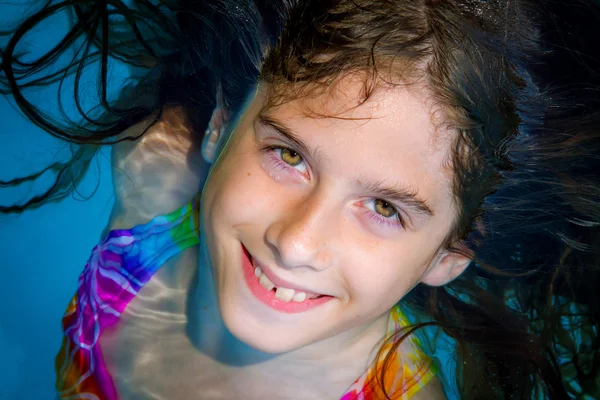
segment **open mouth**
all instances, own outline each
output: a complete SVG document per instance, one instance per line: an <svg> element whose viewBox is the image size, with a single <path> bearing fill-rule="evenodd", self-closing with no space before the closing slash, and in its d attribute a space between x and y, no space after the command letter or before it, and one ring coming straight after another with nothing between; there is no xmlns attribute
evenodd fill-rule
<svg viewBox="0 0 600 400"><path fill-rule="evenodd" d="M290 313L302 312L327 302L333 298L332 296L316 293L302 291L275 285L263 271L261 267L255 262L243 244L242 249L244 276L247 284L250 290L255 297L265 304L279 311Z"/></svg>
<svg viewBox="0 0 600 400"><path fill-rule="evenodd" d="M302 302L308 300L312 300L325 297L325 295L301 291L289 288L282 287L278 287L274 284L271 281L264 273L260 267L255 265L251 257L250 258L255 268L254 273L258 280L260 285L266 289L273 292L276 298L282 301L287 302L293 301L296 302Z"/></svg>

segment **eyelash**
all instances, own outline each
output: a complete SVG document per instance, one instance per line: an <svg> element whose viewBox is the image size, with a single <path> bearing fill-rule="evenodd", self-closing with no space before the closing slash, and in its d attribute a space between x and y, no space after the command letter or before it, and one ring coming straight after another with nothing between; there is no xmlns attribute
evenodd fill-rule
<svg viewBox="0 0 600 400"><path fill-rule="evenodd" d="M292 151L298 154L302 159L303 164L304 162L304 157L298 152L290 147L273 145L262 147L261 151L269 156L272 162L274 162L277 167L282 170L291 170L292 173L304 175L301 171L299 171L295 168L282 160L280 156L275 151L280 151L287 150Z"/></svg>
<svg viewBox="0 0 600 400"><path fill-rule="evenodd" d="M406 228L405 220L403 219L399 210L390 203L388 203L394 210L396 214L392 218L387 218L367 208L362 211L374 222L380 225L391 228L402 229ZM304 157L298 152L292 148L284 146L272 145L261 147L261 152L267 154L279 169L286 170L293 170L293 173L303 174L302 173L290 165L283 161L276 151L290 150L298 154L302 158L302 162L304 162ZM378 199L371 199L370 201L374 201Z"/></svg>
<svg viewBox="0 0 600 400"><path fill-rule="evenodd" d="M399 210L395 207L389 203L390 208L391 206L395 212L395 216L387 218L369 209L368 208L365 212L370 219L379 224L390 227L395 228L406 228L406 224ZM370 201L374 201L377 199L371 199Z"/></svg>

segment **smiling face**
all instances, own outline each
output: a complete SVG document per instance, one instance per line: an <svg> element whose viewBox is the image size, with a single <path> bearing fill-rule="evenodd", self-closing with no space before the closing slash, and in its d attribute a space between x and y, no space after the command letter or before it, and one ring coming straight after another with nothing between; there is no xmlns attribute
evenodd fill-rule
<svg viewBox="0 0 600 400"><path fill-rule="evenodd" d="M220 312L227 327L238 339L262 351L278 353L296 349L334 337L353 340L370 329L385 327L388 311L419 282L442 284L462 271L468 260L439 249L452 227L455 214L451 186L451 174L447 170L451 132L441 132L432 120L431 105L415 91L400 87L379 91L365 103L355 108L361 87L359 82L347 81L333 96L324 95L308 100L295 100L264 111L267 90L262 86L240 120L229 142L214 168L204 189L203 208L204 235L215 273ZM307 107L337 118L316 118L307 113ZM278 285L279 294L269 290L272 284Z"/></svg>

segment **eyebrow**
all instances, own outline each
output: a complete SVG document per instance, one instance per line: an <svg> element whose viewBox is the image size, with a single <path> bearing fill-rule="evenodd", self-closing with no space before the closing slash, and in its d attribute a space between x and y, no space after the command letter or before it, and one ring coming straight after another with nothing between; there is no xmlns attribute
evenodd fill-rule
<svg viewBox="0 0 600 400"><path fill-rule="evenodd" d="M390 186L385 185L382 181L376 182L367 182L359 180L359 182L363 188L386 201L402 203L406 205L413 210L417 214L425 218L430 218L435 215L431 207L425 199L420 198L416 189L404 187L398 184Z"/></svg>
<svg viewBox="0 0 600 400"><path fill-rule="evenodd" d="M366 190L383 199L392 202L401 203L407 206L420 216L424 218L430 218L435 215L431 207L426 200L419 197L418 192L415 188L402 186L398 184L389 186L385 185L383 181L376 182L359 180L360 185ZM273 118L263 114L259 113L256 117L255 121L259 122L260 124L272 129L292 142L303 154L307 154L313 159L317 156L316 152L312 152L305 142L301 139L282 123Z"/></svg>

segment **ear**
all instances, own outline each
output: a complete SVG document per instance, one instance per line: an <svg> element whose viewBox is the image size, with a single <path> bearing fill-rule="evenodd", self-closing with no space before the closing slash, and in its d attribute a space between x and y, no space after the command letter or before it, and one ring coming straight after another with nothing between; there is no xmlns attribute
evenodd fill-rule
<svg viewBox="0 0 600 400"><path fill-rule="evenodd" d="M471 261L470 257L444 249L439 252L429 266L421 282L431 286L442 286L450 282L463 273Z"/></svg>
<svg viewBox="0 0 600 400"><path fill-rule="evenodd" d="M217 100L217 104L211 116L211 118L207 128L204 133L202 144L202 153L203 157L207 162L212 164L216 158L216 151L219 141L222 137L225 129L228 118L228 114L223 105L221 90L218 90Z"/></svg>

